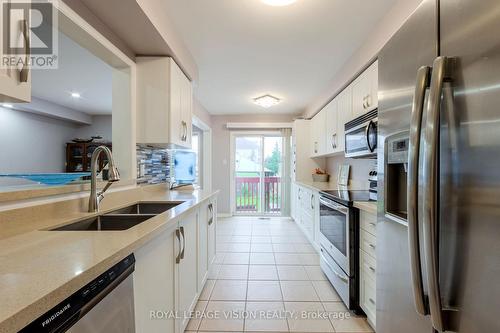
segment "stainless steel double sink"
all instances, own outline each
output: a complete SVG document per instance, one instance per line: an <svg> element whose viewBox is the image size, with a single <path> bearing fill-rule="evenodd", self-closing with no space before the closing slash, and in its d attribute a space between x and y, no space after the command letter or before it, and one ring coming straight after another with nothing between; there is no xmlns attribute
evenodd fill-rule
<svg viewBox="0 0 500 333"><path fill-rule="evenodd" d="M69 224L52 229L49 230L53 231L117 231L129 229L145 221L171 209L183 203L182 201L176 201L174 202L142 202L118 209L102 215L80 220Z"/></svg>

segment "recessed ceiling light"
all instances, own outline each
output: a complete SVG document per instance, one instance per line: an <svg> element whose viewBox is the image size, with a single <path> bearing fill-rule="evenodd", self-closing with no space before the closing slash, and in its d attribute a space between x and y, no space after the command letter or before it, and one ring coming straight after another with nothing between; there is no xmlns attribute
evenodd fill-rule
<svg viewBox="0 0 500 333"><path fill-rule="evenodd" d="M295 0L260 0L264 3L271 6L286 6L291 4L297 1Z"/></svg>
<svg viewBox="0 0 500 333"><path fill-rule="evenodd" d="M281 101L280 99L270 95L266 95L253 99L254 103L264 108L269 108L280 103Z"/></svg>
<svg viewBox="0 0 500 333"><path fill-rule="evenodd" d="M14 105L5 103L1 105L4 107L7 108L13 108L13 106Z"/></svg>
<svg viewBox="0 0 500 333"><path fill-rule="evenodd" d="M80 93L74 92L72 92L71 94L71 98L72 97L77 99L82 97L81 96Z"/></svg>

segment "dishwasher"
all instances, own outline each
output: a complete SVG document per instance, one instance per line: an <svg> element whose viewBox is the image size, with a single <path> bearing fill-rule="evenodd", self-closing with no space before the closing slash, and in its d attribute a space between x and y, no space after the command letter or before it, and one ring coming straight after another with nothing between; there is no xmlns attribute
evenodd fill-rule
<svg viewBox="0 0 500 333"><path fill-rule="evenodd" d="M64 332L79 333L135 333L133 284L132 276L135 266L135 256L131 254L72 295L21 330L22 333L32 332L41 333L60 333Z"/></svg>

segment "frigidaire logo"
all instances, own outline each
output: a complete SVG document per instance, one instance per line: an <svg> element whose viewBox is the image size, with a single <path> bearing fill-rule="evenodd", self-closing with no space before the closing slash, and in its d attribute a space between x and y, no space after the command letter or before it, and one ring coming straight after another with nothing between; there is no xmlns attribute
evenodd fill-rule
<svg viewBox="0 0 500 333"><path fill-rule="evenodd" d="M58 317L71 307L71 304L69 303L62 308L61 309L54 313L42 323L42 327L44 327L49 324Z"/></svg>

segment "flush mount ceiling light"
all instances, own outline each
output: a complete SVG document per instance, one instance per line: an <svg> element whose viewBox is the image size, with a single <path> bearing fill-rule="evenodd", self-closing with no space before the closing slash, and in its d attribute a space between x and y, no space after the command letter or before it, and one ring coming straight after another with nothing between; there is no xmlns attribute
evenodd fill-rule
<svg viewBox="0 0 500 333"><path fill-rule="evenodd" d="M256 98L253 99L254 103L264 108L269 108L280 103L281 101L280 99L270 95L266 95Z"/></svg>
<svg viewBox="0 0 500 333"><path fill-rule="evenodd" d="M81 98L81 97L80 93L74 92L72 92L71 95L71 97L76 99Z"/></svg>
<svg viewBox="0 0 500 333"><path fill-rule="evenodd" d="M264 3L271 6L286 6L291 4L297 1L295 0L260 0Z"/></svg>

